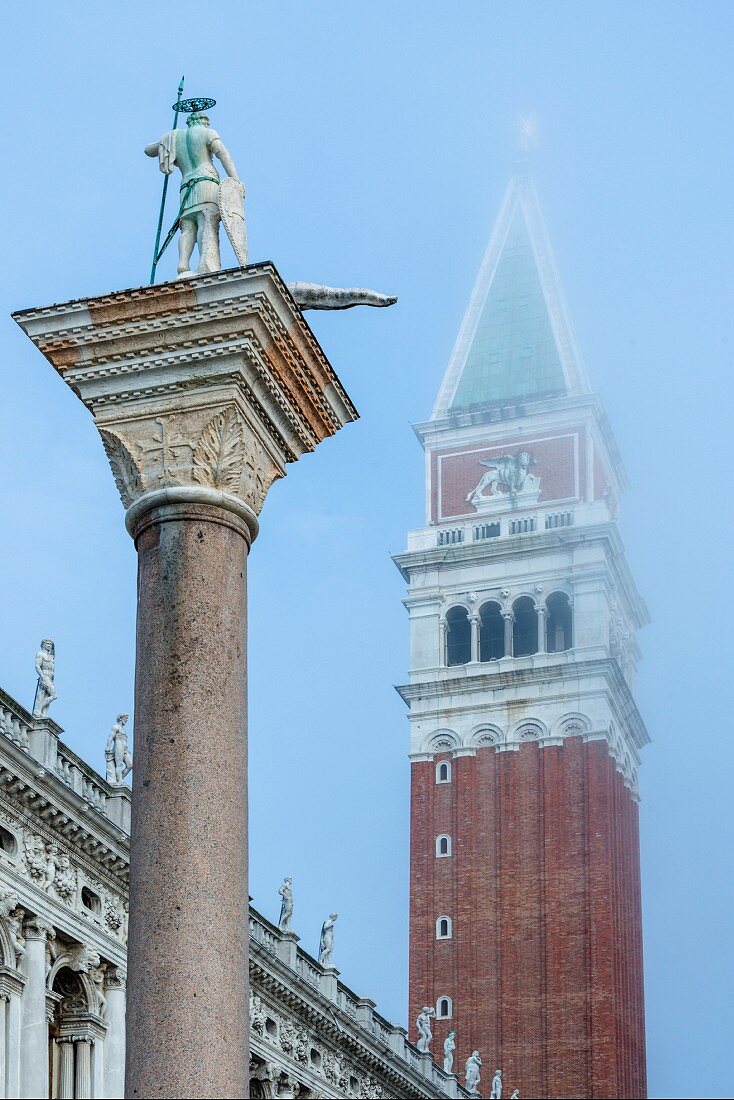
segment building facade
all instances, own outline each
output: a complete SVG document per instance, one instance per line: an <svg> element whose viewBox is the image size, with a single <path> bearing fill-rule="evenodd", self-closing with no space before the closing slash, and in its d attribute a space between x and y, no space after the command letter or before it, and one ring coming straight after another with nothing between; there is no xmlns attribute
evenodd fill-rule
<svg viewBox="0 0 734 1100"><path fill-rule="evenodd" d="M51 718L38 718L0 689L0 1098L122 1098L124 1092L126 974L130 807L130 790L125 783L109 783L62 741L63 730ZM358 996L339 980L338 970L320 964L299 947L296 933L282 931L251 907L249 915L250 941L251 1097L417 1098L469 1096L455 1074L445 1072L407 1040L407 1031L380 1016L372 999Z"/></svg>
<svg viewBox="0 0 734 1100"><path fill-rule="evenodd" d="M646 1096L637 783L638 756L648 737L633 698L638 651L635 635L648 617L626 562L615 518L626 475L600 401L587 380L527 165L516 165L430 420L415 427L425 453L426 526L409 534L407 551L395 559L407 582L411 645L409 683L399 689L409 708L412 760L410 1018L426 1004L436 1007L438 1042L455 1030L459 1064L476 1048L528 1097L641 1097Z"/></svg>

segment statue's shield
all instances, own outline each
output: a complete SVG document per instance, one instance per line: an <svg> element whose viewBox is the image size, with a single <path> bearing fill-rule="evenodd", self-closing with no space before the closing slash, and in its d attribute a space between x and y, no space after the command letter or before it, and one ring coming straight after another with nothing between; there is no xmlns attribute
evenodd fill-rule
<svg viewBox="0 0 734 1100"><path fill-rule="evenodd" d="M244 213L244 203L245 187L241 180L227 177L220 182L218 194L218 205L221 218L238 262L240 266L246 266L248 255L246 227Z"/></svg>

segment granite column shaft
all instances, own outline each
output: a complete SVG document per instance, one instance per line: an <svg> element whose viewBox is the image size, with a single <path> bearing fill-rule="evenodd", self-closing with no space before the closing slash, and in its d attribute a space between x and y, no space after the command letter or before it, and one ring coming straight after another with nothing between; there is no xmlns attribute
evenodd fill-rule
<svg viewBox="0 0 734 1100"><path fill-rule="evenodd" d="M126 1097L246 1097L249 1083L248 1022L247 754L246 731L246 562L251 532L241 518L222 507L184 503L161 505L143 513L133 532L138 553L138 600L135 715L136 747L132 808L130 921L128 951Z"/></svg>

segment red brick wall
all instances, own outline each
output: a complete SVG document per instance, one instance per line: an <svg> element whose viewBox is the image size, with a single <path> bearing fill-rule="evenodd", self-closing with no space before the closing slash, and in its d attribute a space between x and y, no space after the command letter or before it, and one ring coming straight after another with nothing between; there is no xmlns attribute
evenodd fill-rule
<svg viewBox="0 0 734 1100"><path fill-rule="evenodd" d="M416 762L412 767L410 1033L415 1040L415 1016L444 993L453 998L453 1019L434 1024L433 1054L440 1063L443 1041L450 1028L457 1032L455 1066L461 1068L472 1049L480 1050L488 1079L498 1065L503 1069L507 1094L518 1086L523 1097L637 1098L646 1096L638 822L637 808L603 743L571 738L564 745L544 748L529 742L517 752L497 753L488 747L453 761L452 784L435 784L435 761ZM453 919L453 939L435 940L435 919L444 914ZM452 857L435 857L435 838L443 832L452 836Z"/></svg>

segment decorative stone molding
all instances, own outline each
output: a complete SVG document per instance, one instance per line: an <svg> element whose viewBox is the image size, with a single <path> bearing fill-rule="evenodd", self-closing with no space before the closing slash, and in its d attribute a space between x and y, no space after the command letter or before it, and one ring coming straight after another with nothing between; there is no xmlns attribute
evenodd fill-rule
<svg viewBox="0 0 734 1100"><path fill-rule="evenodd" d="M14 318L94 416L124 507L135 510L127 519L131 532L147 506L154 507L166 490L166 502L187 501L215 503L238 513L249 525L251 538L257 533L257 517L271 483L285 474L285 467L358 415L273 265L266 263L192 278L188 282L135 289L101 297L15 313Z"/></svg>

